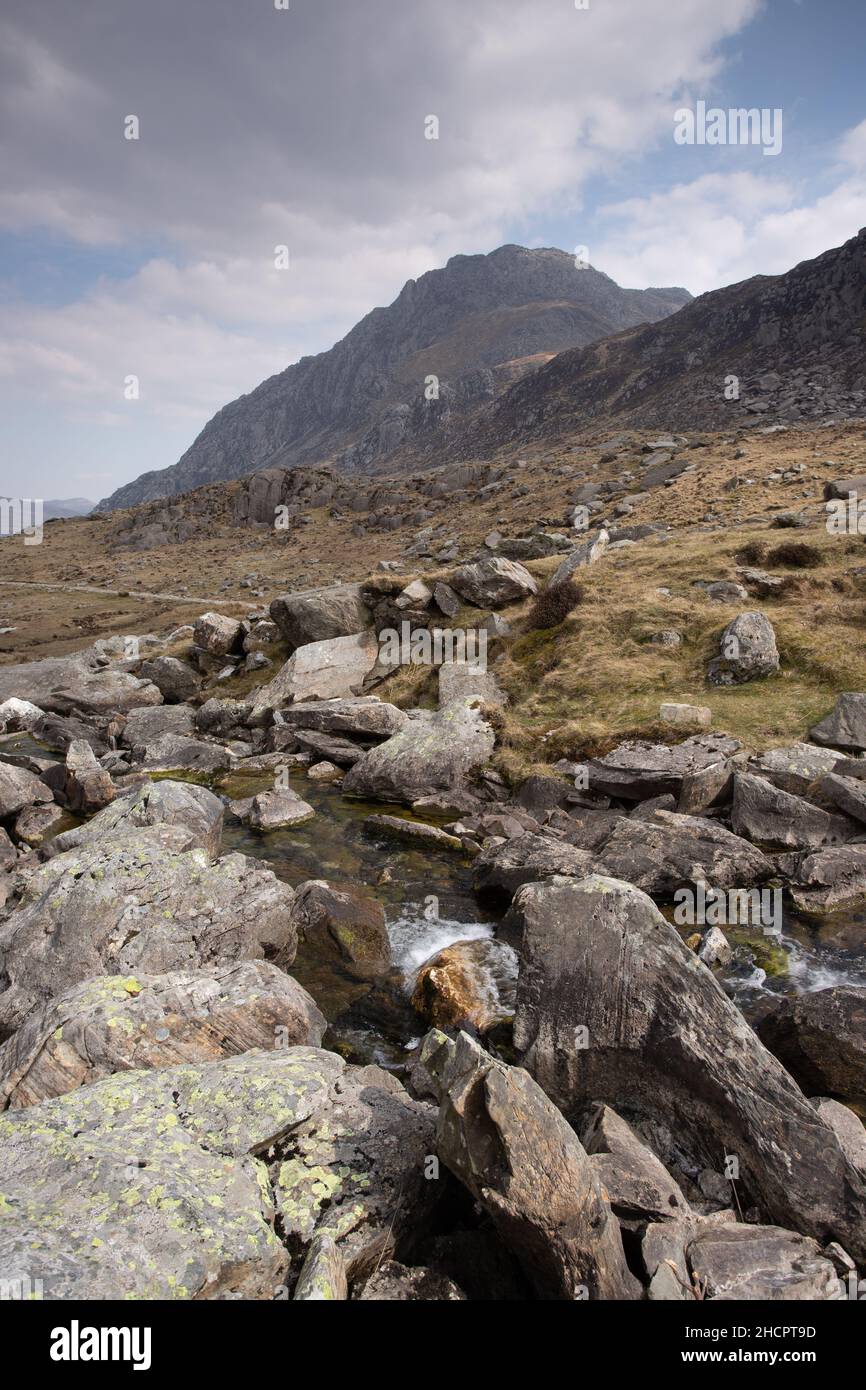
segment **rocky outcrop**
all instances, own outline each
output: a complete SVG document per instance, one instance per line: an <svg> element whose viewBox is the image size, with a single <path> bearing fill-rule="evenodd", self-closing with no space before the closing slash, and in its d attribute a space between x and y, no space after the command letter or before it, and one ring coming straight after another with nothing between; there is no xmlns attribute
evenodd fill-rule
<svg viewBox="0 0 866 1390"><path fill-rule="evenodd" d="M672 746L641 741L626 741L604 757L590 760L587 764L588 785L591 791L631 801L641 801L666 794L679 795L685 780L728 759L737 752L740 745L736 740L722 734L699 734Z"/></svg>
<svg viewBox="0 0 866 1390"><path fill-rule="evenodd" d="M420 798L438 792L451 792L464 789L475 771L484 766L494 750L494 731L470 701L455 700L437 714L413 719L401 731L368 752L347 772L343 785L344 794L370 799L400 802L410 805Z"/></svg>
<svg viewBox="0 0 866 1390"><path fill-rule="evenodd" d="M358 634L371 626L372 614L363 600L360 584L342 584L285 594L277 597L270 603L270 615L283 639L293 648L341 637Z"/></svg>
<svg viewBox="0 0 866 1390"><path fill-rule="evenodd" d="M725 629L720 640L720 656L709 666L708 677L711 684L721 686L732 686L771 675L779 669L779 656L773 627L766 615L759 612L740 613Z"/></svg>
<svg viewBox="0 0 866 1390"><path fill-rule="evenodd" d="M823 1242L836 1239L857 1260L866 1253L866 1181L849 1164L834 1134L821 1120L788 1073L765 1048L707 969L684 944L645 894L611 878L591 877L581 882L559 879L523 887L516 896L511 912L520 920L522 947L514 1037L525 1066L568 1118L578 1121L588 1103L603 1101L625 1117L660 1124L676 1135L680 1151L699 1167L725 1171L726 1154L737 1157L738 1196L754 1203L770 1220Z"/></svg>
<svg viewBox="0 0 866 1390"><path fill-rule="evenodd" d="M521 600L537 592L537 584L532 575L520 563L499 557L493 557L462 566L453 571L449 580L451 587L466 601L480 608L499 608Z"/></svg>

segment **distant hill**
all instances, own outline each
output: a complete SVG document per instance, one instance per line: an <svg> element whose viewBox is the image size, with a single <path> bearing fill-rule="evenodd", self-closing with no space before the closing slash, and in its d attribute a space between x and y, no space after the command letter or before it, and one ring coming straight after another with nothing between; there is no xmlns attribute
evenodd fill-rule
<svg viewBox="0 0 866 1390"><path fill-rule="evenodd" d="M51 499L43 502L43 515L45 520L56 519L62 519L88 515L94 508L94 504L91 500L84 498L71 498L67 499Z"/></svg>
<svg viewBox="0 0 866 1390"><path fill-rule="evenodd" d="M685 288L626 290L592 267L577 269L573 256L556 249L533 250L509 244L487 255L454 256L445 267L408 282L390 307L375 309L329 351L303 359L218 411L174 467L143 475L98 504L101 510L127 507L266 468L328 461L351 472L380 466L397 451L408 448L419 457L438 449L511 385L563 350L588 344L620 330L664 318L691 301ZM425 399L425 380L432 375L440 380L439 400Z"/></svg>

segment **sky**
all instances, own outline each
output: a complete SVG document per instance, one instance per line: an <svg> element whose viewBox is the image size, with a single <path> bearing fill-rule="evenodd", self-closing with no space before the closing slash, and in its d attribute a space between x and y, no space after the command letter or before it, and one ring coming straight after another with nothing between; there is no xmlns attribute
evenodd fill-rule
<svg viewBox="0 0 866 1390"><path fill-rule="evenodd" d="M217 409L300 357L327 349L371 308L392 302L405 282L461 253L489 252L504 243L588 249L590 262L624 286L683 285L696 294L758 274L776 274L847 239L866 224L866 2L860 0L453 0L75 0L4 0L0 16L0 496L100 497L143 472L173 465ZM780 153L769 155L761 144L678 144L676 112L751 107L782 114Z"/></svg>

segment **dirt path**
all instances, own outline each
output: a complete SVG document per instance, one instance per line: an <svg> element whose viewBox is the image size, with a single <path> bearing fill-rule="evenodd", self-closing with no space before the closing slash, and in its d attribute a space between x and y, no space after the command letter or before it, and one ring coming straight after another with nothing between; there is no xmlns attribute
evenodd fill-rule
<svg viewBox="0 0 866 1390"><path fill-rule="evenodd" d="M122 589L82 584L67 584L31 581L19 581L0 578L0 587L10 587L46 591L92 593L125 598L177 602L189 605L236 605L252 610L262 607L262 604L234 598L220 597L198 597L194 595L127 589Z"/></svg>

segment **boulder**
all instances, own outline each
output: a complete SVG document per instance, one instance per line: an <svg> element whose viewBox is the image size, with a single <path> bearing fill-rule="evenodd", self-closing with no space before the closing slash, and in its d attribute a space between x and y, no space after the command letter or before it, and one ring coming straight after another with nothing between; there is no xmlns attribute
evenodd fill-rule
<svg viewBox="0 0 866 1390"><path fill-rule="evenodd" d="M742 1207L753 1203L766 1218L822 1241L836 1240L858 1260L866 1254L866 1181L847 1161L837 1140L782 1066L766 1049L707 968L687 947L645 893L613 879L593 876L581 882L559 878L521 888L511 908L523 934L514 1041L526 1067L568 1119L577 1120L590 1102L604 1102L634 1123L662 1125L673 1134L684 1163L720 1171L728 1154L739 1161L738 1196Z"/></svg>
<svg viewBox="0 0 866 1390"><path fill-rule="evenodd" d="M537 583L528 570L519 563L499 556L495 556L458 567L450 576L450 585L464 600L480 608L496 609L521 600L537 592Z"/></svg>
<svg viewBox="0 0 866 1390"><path fill-rule="evenodd" d="M866 1174L866 1129L863 1122L854 1111L847 1106L831 1098L823 1097L814 1097L813 1102L820 1117L829 1127L833 1129L846 1156L854 1167Z"/></svg>
<svg viewBox="0 0 866 1390"><path fill-rule="evenodd" d="M193 644L213 658L221 658L241 652L245 631L242 623L237 619L213 612L208 612L197 618L193 626Z"/></svg>
<svg viewBox="0 0 866 1390"><path fill-rule="evenodd" d="M29 731L43 718L43 711L29 701L16 698L11 698L3 701L0 705L0 732L5 733Z"/></svg>
<svg viewBox="0 0 866 1390"><path fill-rule="evenodd" d="M300 729L338 735L347 735L372 742L386 739L403 729L409 721L406 712L373 696L352 697L319 701L298 701L279 710L278 724L291 729Z"/></svg>
<svg viewBox="0 0 866 1390"><path fill-rule="evenodd" d="M848 692L839 695L833 711L810 730L810 738L816 743L848 751L861 752L866 749L866 693Z"/></svg>
<svg viewBox="0 0 866 1390"><path fill-rule="evenodd" d="M296 701L324 700L349 697L358 693L366 677L375 665L378 655L378 644L374 633L366 631L358 634L319 641L298 647L272 680L254 692L254 712L269 709L277 710Z"/></svg>
<svg viewBox="0 0 866 1390"><path fill-rule="evenodd" d="M858 832L858 824L845 816L833 814L796 795L783 791L762 779L739 769L735 774L731 823L735 832L765 844L803 849L816 849L846 842Z"/></svg>
<svg viewBox="0 0 866 1390"><path fill-rule="evenodd" d="M161 975L93 976L34 1010L10 1039L0 1047L0 1109L27 1106L94 1082L116 1072L210 1061L255 1049L320 1044L327 1023L310 996L293 978L265 961L244 961Z"/></svg>
<svg viewBox="0 0 866 1390"><path fill-rule="evenodd" d="M659 714L660 721L677 727L694 728L709 728L712 722L712 712L710 708L705 706L697 706L685 703L666 702L661 704Z"/></svg>
<svg viewBox="0 0 866 1390"><path fill-rule="evenodd" d="M161 704L162 698L159 689L149 681L139 679L117 665L98 660L93 648L71 655L0 667L0 703L14 697L26 700L49 712L67 714L72 712L109 713L124 712L135 707Z"/></svg>
<svg viewBox="0 0 866 1390"><path fill-rule="evenodd" d="M410 805L419 798L438 792L462 791L473 774L487 763L494 749L494 730L474 707L474 702L454 700L446 708L431 716L412 720L399 732L380 745L369 750L348 772L343 784L343 794L369 799L399 802Z"/></svg>
<svg viewBox="0 0 866 1390"><path fill-rule="evenodd" d="M297 827L310 821L316 814L314 808L307 803L289 788L277 788L253 796L249 814L249 823L251 828L261 831L269 831Z"/></svg>
<svg viewBox="0 0 866 1390"><path fill-rule="evenodd" d="M194 713L194 725L197 732L221 740L239 737L245 733L252 707L250 703L227 698L210 697Z"/></svg>
<svg viewBox="0 0 866 1390"><path fill-rule="evenodd" d="M269 870L241 854L228 854L212 865L205 850L186 850L189 834L179 827L163 825L104 836L77 849L56 855L28 876L20 904L0 926L0 1034L4 1037L18 1027L29 1011L91 975L154 973L254 958L280 949L283 964L292 963L296 935L290 917L293 891Z"/></svg>
<svg viewBox="0 0 866 1390"><path fill-rule="evenodd" d="M686 1257L693 1279L703 1290L705 1299L716 1301L745 1300L772 1301L820 1301L838 1299L839 1281L832 1263L815 1240L775 1226L755 1226L731 1222L723 1224L705 1223L686 1244Z"/></svg>
<svg viewBox="0 0 866 1390"><path fill-rule="evenodd" d="M224 771L235 762L232 753L225 746L180 734L166 733L152 740L148 744L135 746L132 751L133 758L144 771L194 772L208 775Z"/></svg>
<svg viewBox="0 0 866 1390"><path fill-rule="evenodd" d="M56 828L67 819L67 813L60 807L52 803L39 803L25 808L19 812L14 821L14 833L17 840L32 847L41 846ZM0 855L0 865L2 865L2 855Z"/></svg>
<svg viewBox="0 0 866 1390"><path fill-rule="evenodd" d="M776 1000L773 1008L758 1024L759 1036L768 1049L779 1059L807 1094L832 1097L866 1110L866 988L851 986L834 987Z"/></svg>
<svg viewBox="0 0 866 1390"><path fill-rule="evenodd" d="M64 800L69 809L75 812L90 814L104 808L114 799L116 792L110 774L101 767L88 743L74 740L67 751L65 765Z"/></svg>
<svg viewBox="0 0 866 1390"><path fill-rule="evenodd" d="M297 887L291 909L292 937L301 940L307 949L337 965L342 972L356 980L374 980L386 974L391 966L391 948L382 904L367 892L348 886L335 887L324 880L310 880ZM294 957L293 943L288 952L277 956L277 963L287 969Z"/></svg>
<svg viewBox="0 0 866 1390"><path fill-rule="evenodd" d="M423 965L418 974L412 997L412 1006L428 1025L441 1028L468 1029L483 1035L512 1014L517 965L515 953L510 947L493 937L455 943L441 950Z"/></svg>
<svg viewBox="0 0 866 1390"><path fill-rule="evenodd" d="M714 820L660 810L637 821L627 817L617 822L596 860L599 872L632 884L653 896L670 897L680 888L693 886L700 878L713 888L726 889L763 882L773 874L773 864L758 849Z"/></svg>
<svg viewBox="0 0 866 1390"><path fill-rule="evenodd" d="M607 1105L601 1104L594 1107L582 1136L583 1143L592 1160L595 1171L620 1222L682 1220L690 1215L689 1205L681 1189L657 1157L635 1133L628 1123Z"/></svg>
<svg viewBox="0 0 866 1390"><path fill-rule="evenodd" d="M669 793L678 797L685 779L732 756L740 746L738 741L721 734L698 734L674 746L639 740L625 742L601 759L590 759L587 765L589 790L627 800L640 801Z"/></svg>
<svg viewBox="0 0 866 1390"><path fill-rule="evenodd" d="M493 706L503 706L507 700L494 675L483 666L473 662L451 661L440 665L438 671L438 701L440 711L455 701L475 700Z"/></svg>
<svg viewBox="0 0 866 1390"><path fill-rule="evenodd" d="M752 758L749 763L749 770L784 791L799 796L807 795L815 782L831 771L842 755L805 743L794 744L769 750Z"/></svg>
<svg viewBox="0 0 866 1390"><path fill-rule="evenodd" d="M16 815L23 808L36 804L54 801L52 791L43 781L28 770L0 762L0 820Z"/></svg>
<svg viewBox="0 0 866 1390"><path fill-rule="evenodd" d="M142 663L139 673L142 679L148 680L158 688L165 702L171 704L181 703L190 700L197 694L200 684L200 677L188 664L174 657L168 656L160 656L152 660Z"/></svg>
<svg viewBox="0 0 866 1390"><path fill-rule="evenodd" d="M821 850L803 855L790 875L787 887L794 905L801 911L817 913L830 911L855 905L866 896L866 844L850 844Z"/></svg>
<svg viewBox="0 0 866 1390"><path fill-rule="evenodd" d="M349 767L359 760L365 750L348 738L309 730L297 729L294 733L295 742L300 749L311 753L318 757L327 759L341 767Z"/></svg>
<svg viewBox="0 0 866 1390"><path fill-rule="evenodd" d="M190 783L164 779L154 783L148 781L136 790L119 797L85 824L64 832L52 841L51 853L64 852L131 829L166 825L186 831L183 849L202 848L212 858L218 856L223 825L223 802L206 788Z"/></svg>
<svg viewBox="0 0 866 1390"><path fill-rule="evenodd" d="M437 1153L444 1163L488 1213L507 1248L516 1256L540 1298L556 1300L593 1299L630 1299L639 1297L640 1287L628 1269L618 1225L584 1148L561 1114L526 1072L495 1060L463 1032L455 1043L438 1031L426 1037L421 1057L438 1091Z"/></svg>
<svg viewBox="0 0 866 1390"><path fill-rule="evenodd" d="M446 616L452 618L456 616L459 611L461 604L460 598L450 585L440 581L435 584L433 591L433 600L441 612Z"/></svg>
<svg viewBox="0 0 866 1390"><path fill-rule="evenodd" d="M364 825L374 836L400 840L433 849L444 849L460 851L463 847L461 839L436 826L398 816L372 815L365 818Z"/></svg>
<svg viewBox="0 0 866 1390"><path fill-rule="evenodd" d="M598 560L608 548L610 541L609 532L603 528L589 536L563 558L546 587L551 588L572 578L578 569L586 567Z"/></svg>
<svg viewBox="0 0 866 1390"><path fill-rule="evenodd" d="M372 615L362 596L361 586L357 584L340 584L277 596L270 604L270 615L284 640L295 648L358 634L371 626Z"/></svg>
<svg viewBox="0 0 866 1390"><path fill-rule="evenodd" d="M821 777L815 786L816 793L828 801L847 817L851 817L862 825L866 820L866 783L863 779L828 773Z"/></svg>
<svg viewBox="0 0 866 1390"><path fill-rule="evenodd" d="M596 861L592 853L546 836L527 833L503 842L491 841L485 844L475 862L473 880L475 891L510 899L522 885L539 881L554 875L566 875L581 878L592 872Z"/></svg>
<svg viewBox="0 0 866 1390"><path fill-rule="evenodd" d="M779 659L774 630L769 620L763 613L753 611L739 614L725 629L720 640L720 656L709 667L708 678L712 685L730 686L769 676L779 669Z"/></svg>

